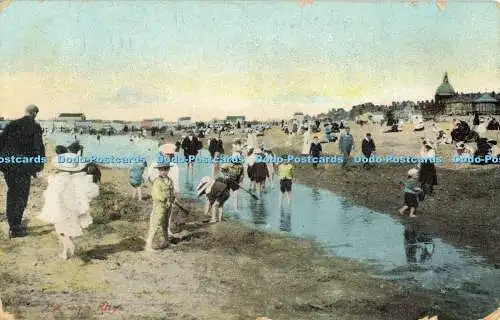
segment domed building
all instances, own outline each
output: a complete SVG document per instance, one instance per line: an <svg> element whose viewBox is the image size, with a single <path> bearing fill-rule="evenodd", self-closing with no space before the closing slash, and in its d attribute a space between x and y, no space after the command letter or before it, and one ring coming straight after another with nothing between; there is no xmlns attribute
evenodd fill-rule
<svg viewBox="0 0 500 320"><path fill-rule="evenodd" d="M445 73L442 84L437 89L435 93L435 112L448 115L465 115L477 112L480 114L500 114L500 95L494 92L488 93L457 93L449 82L447 73Z"/></svg>
<svg viewBox="0 0 500 320"><path fill-rule="evenodd" d="M435 95L435 100L437 105L440 105L445 100L450 98L456 95L455 91L449 82L447 73L445 73L442 84L437 88Z"/></svg>

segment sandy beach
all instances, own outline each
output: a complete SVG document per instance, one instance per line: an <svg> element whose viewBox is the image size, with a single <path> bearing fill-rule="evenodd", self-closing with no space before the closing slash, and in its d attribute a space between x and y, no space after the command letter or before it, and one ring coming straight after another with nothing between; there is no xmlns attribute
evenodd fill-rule
<svg viewBox="0 0 500 320"><path fill-rule="evenodd" d="M447 295L424 290L411 283L385 281L372 278L368 268L358 263L339 258L325 257L321 249L309 241L296 239L280 234L267 234L230 221L217 225L206 225L199 204L192 201L180 201L190 212L189 216L177 211L176 220L177 243L172 249L154 254L143 252L143 238L147 229L147 218L151 208L151 201L130 201L126 170L104 169L100 197L91 203L95 222L78 242L80 246L77 258L62 262L57 258L58 243L51 227L43 225L33 217L43 206L42 194L49 169L41 179L34 180L27 212L30 237L10 240L4 238L0 243L0 254L3 262L0 278L4 307L22 319L252 319L266 315L272 319L416 319L422 316L439 313L441 319L471 319L475 313ZM2 206L5 199L2 192Z"/></svg>

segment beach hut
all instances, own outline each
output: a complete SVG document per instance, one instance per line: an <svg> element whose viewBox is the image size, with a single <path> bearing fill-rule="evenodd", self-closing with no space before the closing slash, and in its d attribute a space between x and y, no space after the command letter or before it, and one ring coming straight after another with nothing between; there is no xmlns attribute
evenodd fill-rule
<svg viewBox="0 0 500 320"><path fill-rule="evenodd" d="M179 117L177 123L180 126L184 128L189 128L193 126L194 124L191 117L187 116L183 117Z"/></svg>

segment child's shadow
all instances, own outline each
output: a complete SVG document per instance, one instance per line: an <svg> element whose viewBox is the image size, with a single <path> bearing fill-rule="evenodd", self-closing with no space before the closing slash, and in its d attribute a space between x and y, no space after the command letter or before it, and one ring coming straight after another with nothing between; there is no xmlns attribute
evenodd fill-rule
<svg viewBox="0 0 500 320"><path fill-rule="evenodd" d="M95 245L92 249L84 251L78 252L77 255L80 259L86 263L90 262L93 260L107 260L109 255L120 252L125 251L138 252L143 250L145 245L145 241L141 238L137 237L132 237L130 238L124 239L118 243L106 245Z"/></svg>

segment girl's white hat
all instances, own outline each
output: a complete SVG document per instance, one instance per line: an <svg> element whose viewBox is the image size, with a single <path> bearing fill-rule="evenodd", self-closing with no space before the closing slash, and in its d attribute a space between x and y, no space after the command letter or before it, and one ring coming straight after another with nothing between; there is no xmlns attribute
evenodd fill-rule
<svg viewBox="0 0 500 320"><path fill-rule="evenodd" d="M53 160L53 165L57 170L69 172L74 172L81 171L86 167L87 163L81 161L80 156L76 154L72 153L65 153L55 157Z"/></svg>
<svg viewBox="0 0 500 320"><path fill-rule="evenodd" d="M415 178L417 178L419 174L419 170L415 168L413 168L408 171L408 176Z"/></svg>
<svg viewBox="0 0 500 320"><path fill-rule="evenodd" d="M254 151L253 153L255 154L259 154L263 152L262 151L261 149L257 147Z"/></svg>
<svg viewBox="0 0 500 320"><path fill-rule="evenodd" d="M198 197L205 193L209 193L211 189L211 188L215 181L211 177L205 176L200 181L196 189L197 191L197 195Z"/></svg>
<svg viewBox="0 0 500 320"><path fill-rule="evenodd" d="M168 144L164 144L160 146L159 147L159 152L165 155L175 154L175 150L176 148L175 144L167 143Z"/></svg>

